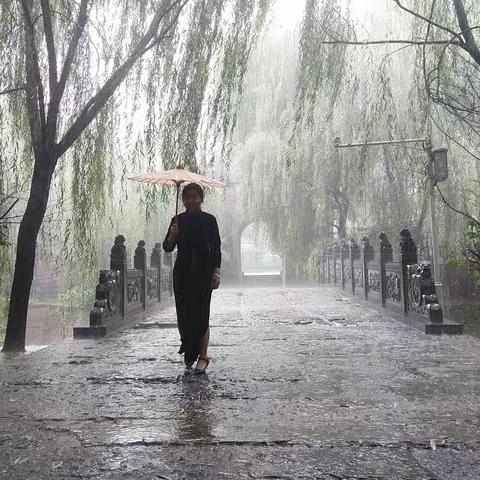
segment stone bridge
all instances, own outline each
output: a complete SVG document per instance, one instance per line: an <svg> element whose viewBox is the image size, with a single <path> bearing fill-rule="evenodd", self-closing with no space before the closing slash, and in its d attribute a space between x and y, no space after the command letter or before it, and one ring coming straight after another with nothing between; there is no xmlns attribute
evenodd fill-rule
<svg viewBox="0 0 480 480"><path fill-rule="evenodd" d="M0 479L71 479L75 478L116 479L301 479L478 480L480 476L480 380L478 376L480 340L469 335L429 335L425 333L462 333L462 327L445 320L429 265L418 259L415 243L407 229L402 231L398 252L382 233L375 249L368 240L339 242L327 248L318 269L323 283L302 287L222 287L212 295L210 365L205 376L184 372L172 299L171 276L173 256L163 255L156 243L148 256L145 242L138 242L131 268L122 235L115 238L109 268L101 271L89 325L74 331L82 340L73 340L26 354L0 355Z"/></svg>
<svg viewBox="0 0 480 480"><path fill-rule="evenodd" d="M425 335L423 328L405 324L380 305L342 291L331 285L298 288L222 288L214 292L212 304L210 363L207 376L186 375L179 355L174 306L166 306L134 326L100 339L71 340L27 355L0 355L0 478L11 479L196 479L303 479L478 480L480 472L479 339L466 335L453 336Z"/></svg>

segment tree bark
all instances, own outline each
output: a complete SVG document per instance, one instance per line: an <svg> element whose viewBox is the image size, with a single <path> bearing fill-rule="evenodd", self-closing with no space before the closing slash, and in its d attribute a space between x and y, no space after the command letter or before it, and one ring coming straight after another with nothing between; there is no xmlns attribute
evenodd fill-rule
<svg viewBox="0 0 480 480"><path fill-rule="evenodd" d="M20 351L25 351L25 340L28 306L34 270L37 236L46 211L55 162L53 154L42 152L35 154L35 166L32 178L30 194L25 211L20 224L17 241L15 269L11 293L6 334L3 348L3 352Z"/></svg>

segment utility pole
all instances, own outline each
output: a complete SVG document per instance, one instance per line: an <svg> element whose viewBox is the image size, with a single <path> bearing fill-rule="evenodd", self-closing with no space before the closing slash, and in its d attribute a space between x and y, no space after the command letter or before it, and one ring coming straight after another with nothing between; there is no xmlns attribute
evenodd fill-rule
<svg viewBox="0 0 480 480"><path fill-rule="evenodd" d="M438 250L438 233L436 217L436 199L434 194L434 190L437 183L443 181L448 177L447 154L447 149L443 148L433 150L430 138L417 138L397 140L392 140L365 142L361 142L344 144L340 144L340 137L334 138L334 146L336 149L372 146L391 145L401 145L411 143L421 143L427 153L429 162L429 168L430 206L430 220L432 244L432 269L434 277L441 285L441 271L439 263Z"/></svg>

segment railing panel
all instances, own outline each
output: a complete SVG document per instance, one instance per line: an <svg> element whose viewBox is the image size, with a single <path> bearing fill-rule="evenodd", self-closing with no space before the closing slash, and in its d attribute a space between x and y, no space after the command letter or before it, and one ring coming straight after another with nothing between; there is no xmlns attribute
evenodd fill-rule
<svg viewBox="0 0 480 480"><path fill-rule="evenodd" d="M147 296L146 294L147 305L151 306L159 301L159 273L157 268L148 268L147 271Z"/></svg>
<svg viewBox="0 0 480 480"><path fill-rule="evenodd" d="M376 303L381 303L381 280L380 265L376 262L367 262L368 288L368 299Z"/></svg>
<svg viewBox="0 0 480 480"><path fill-rule="evenodd" d="M463 333L463 326L455 323L443 324L443 312L436 294L436 288L429 262L417 262L417 248L409 230L403 228L400 233L400 242L399 261L393 261L393 249L387 235L383 232L379 234L379 242L377 252L371 244L368 237L363 237L360 248L353 239L328 247L325 252L327 281L332 281L344 289L348 289L358 296L399 313L420 317L429 320L431 324L425 324L425 333Z"/></svg>
<svg viewBox="0 0 480 480"><path fill-rule="evenodd" d="M344 289L346 289L351 290L352 286L352 270L349 256L345 261L344 268L344 286L343 284Z"/></svg>
<svg viewBox="0 0 480 480"><path fill-rule="evenodd" d="M162 301L167 298L170 294L171 287L170 286L172 282L171 281L171 272L170 268L166 267L162 267L161 274L161 295Z"/></svg>
<svg viewBox="0 0 480 480"><path fill-rule="evenodd" d="M122 235L117 235L110 256L110 270L100 270L100 278L96 290L96 298L94 306L90 314L90 325L86 327L74 327L74 338L81 338L94 337L106 335L107 329L115 329L128 322L128 318L131 314L133 320L138 315L154 308L164 302L170 300L173 295L172 278L173 264L177 254L163 255L161 243L155 243L150 256L150 267L147 266L147 258L144 240L139 241L134 253L133 264L134 268L127 268L128 264L126 238Z"/></svg>
<svg viewBox="0 0 480 480"><path fill-rule="evenodd" d="M143 274L142 270L132 269L127 269L127 313L136 313L143 309L142 301L143 287Z"/></svg>
<svg viewBox="0 0 480 480"><path fill-rule="evenodd" d="M396 311L400 311L402 307L402 298L401 275L401 267L400 263L396 262L385 262L385 276L386 280L385 297L386 306L391 308Z"/></svg>
<svg viewBox="0 0 480 480"><path fill-rule="evenodd" d="M355 294L364 297L365 293L364 270L363 260L355 260L353 263L353 273L355 289Z"/></svg>

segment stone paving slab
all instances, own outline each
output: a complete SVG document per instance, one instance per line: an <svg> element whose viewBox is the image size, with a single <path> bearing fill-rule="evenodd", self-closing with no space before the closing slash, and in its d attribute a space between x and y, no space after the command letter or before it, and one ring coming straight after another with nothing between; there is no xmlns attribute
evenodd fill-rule
<svg viewBox="0 0 480 480"><path fill-rule="evenodd" d="M185 375L181 357L177 353L179 344L173 307L161 312L148 323L98 340L70 341L26 355L0 355L0 479L96 478L105 479L222 479L226 478L339 479L401 479L478 480L480 476L480 419L479 340L469 336L439 337L426 335L328 287L285 289L219 289L212 302L210 363L208 376Z"/></svg>

